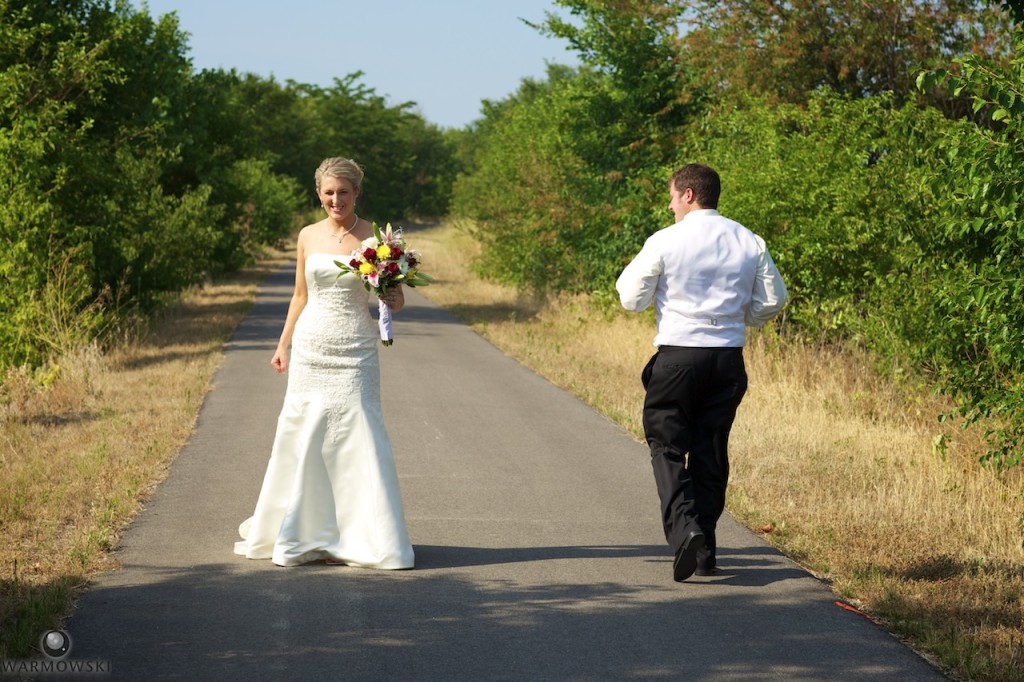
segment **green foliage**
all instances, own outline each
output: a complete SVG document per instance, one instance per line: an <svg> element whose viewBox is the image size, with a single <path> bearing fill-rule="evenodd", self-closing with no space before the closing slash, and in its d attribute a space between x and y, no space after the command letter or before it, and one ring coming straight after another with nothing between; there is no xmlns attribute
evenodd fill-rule
<svg viewBox="0 0 1024 682"><path fill-rule="evenodd" d="M946 122L937 113L908 105L896 108L889 97L854 99L821 90L803 107L792 105L768 106L763 100L750 99L708 111L679 159L701 158L717 168L723 177L722 211L765 237L790 289L792 300L787 315L805 335L817 339L863 335L864 320L877 312L877 295L885 280L921 255L919 224L930 208L921 191L930 160L921 156L922 141Z"/></svg>
<svg viewBox="0 0 1024 682"><path fill-rule="evenodd" d="M232 270L246 263L261 246L284 238L293 230L296 212L313 203L312 172L326 155L353 156L367 168L367 212L390 219L445 213L457 167L454 149L445 134L409 111L410 103L390 107L354 74L326 89L221 71L192 72L185 39L173 14L156 19L121 0L0 0L0 232L0 364L38 364L70 344L84 343L116 321L120 309L153 307L211 273Z"/></svg>
<svg viewBox="0 0 1024 682"><path fill-rule="evenodd" d="M1019 0L999 0L998 5L1011 16L1015 24L1020 25L1024 22L1024 4ZM990 4L997 4L994 1Z"/></svg>
<svg viewBox="0 0 1024 682"><path fill-rule="evenodd" d="M316 151L302 160L301 174L295 177L313 195L313 171L325 156L347 156L356 160L366 173L360 200L360 215L379 222L393 222L400 218L443 215L447 210L453 181L458 168L453 149L442 131L411 111L415 103L409 102L391 105L372 88L361 82L362 72L335 79L332 88L289 84L300 96L295 106L307 107L315 125L298 135L311 141L304 146ZM288 136L278 136L269 148L275 150L288 143Z"/></svg>
<svg viewBox="0 0 1024 682"><path fill-rule="evenodd" d="M1021 74L1000 72L988 63L970 57L963 62L962 76L937 75L952 86L981 93L978 108L988 110L995 124L987 126L945 119L938 111L910 104L895 108L888 97L850 99L821 91L804 106L769 106L762 100L751 99L709 111L680 159L701 158L719 169L724 179L722 210L765 236L792 292L787 317L801 334L823 342L854 341L871 349L892 372L917 367L959 402L959 412L970 424L982 420L990 427L991 449L985 458L1000 466L1020 464L1023 420L1024 303L1020 281L1024 256L1021 120Z"/></svg>
<svg viewBox="0 0 1024 682"><path fill-rule="evenodd" d="M919 69L933 67L972 49L1004 54L1008 50L1006 17L996 9L987 10L976 0L876 0L836 0L826 3L815 0L698 0L693 3L697 26L685 36L686 49L680 55L703 73L703 80L722 92L762 95L773 101L803 103L810 92L823 88L858 98L891 94L897 103L917 99L913 78Z"/></svg>
<svg viewBox="0 0 1024 682"><path fill-rule="evenodd" d="M476 172L460 178L456 185L454 211L476 220L477 234L485 246L481 270L495 280L541 291L551 284L566 286L584 263L572 257L567 249L582 226L581 218L586 208L587 189L578 186L586 180L580 176L582 161L563 141L560 130L565 108L573 99L577 83L587 78L564 73L543 85L527 80L512 100L497 105L485 104L486 132L481 132L473 161Z"/></svg>
<svg viewBox="0 0 1024 682"><path fill-rule="evenodd" d="M824 343L855 343L870 349L889 372L935 384L958 400L960 416L991 426L991 460L1002 467L1021 463L1024 419L1023 177L1024 68L1019 27L1008 42L1007 19L972 1L856 3L780 3L745 0L688 4L643 0L558 2L579 20L572 24L553 15L539 29L569 41L585 64L577 71L551 66L545 82L525 81L513 96L485 107L485 119L458 141L467 172L456 184L454 209L475 220L484 249L481 266L485 274L529 290L605 290L648 235L669 222L665 184L672 169L685 162L705 161L723 175L722 211L764 236L791 289L792 300L785 317L790 332ZM921 79L919 98L913 89L915 68L944 61L969 48L976 54ZM697 26L682 38L675 26L685 18Z"/></svg>
<svg viewBox="0 0 1024 682"><path fill-rule="evenodd" d="M680 64L678 51L679 27L686 4L668 0L632 0L610 3L600 0L558 0L555 5L568 9L581 22L578 26L548 12L545 23L534 27L546 34L564 39L579 52L582 63L605 77L602 87L590 92L580 92L573 104L580 118L565 120L570 136L579 143L577 149L588 165L604 171L630 175L648 170L652 164L659 165L670 159L681 138L681 127L699 108L703 90Z"/></svg>
<svg viewBox="0 0 1024 682"><path fill-rule="evenodd" d="M273 173L269 160L247 158L236 161L225 169L221 180L214 184L216 203L224 205L230 222L219 234L213 260L220 268L231 270L248 263L262 245L275 243L291 232L295 226L296 207L301 201L301 190L297 182L291 178Z"/></svg>
<svg viewBox="0 0 1024 682"><path fill-rule="evenodd" d="M473 170L455 184L454 211L474 219L485 247L481 270L490 277L533 291L552 289L592 291L610 288L621 267L653 228L662 226L663 219L649 217L650 205L667 180L652 180L651 171L670 161L686 130L681 125L699 110L700 98L674 57L679 11L676 2L625 2L614 6L594 0L567 0L558 3L582 20L578 27L550 14L540 30L566 39L582 53L584 67L578 70L550 66L546 83L525 80L517 92L502 102L485 103L484 117L474 134L466 165Z"/></svg>
<svg viewBox="0 0 1024 682"><path fill-rule="evenodd" d="M452 186L458 167L453 147L445 133L410 111L414 103L389 104L370 87L362 83L360 71L338 79L327 88L290 81L282 85L273 80L236 72L204 71L193 79L190 89L187 143L182 149L182 161L174 175L177 181L192 185L202 183L218 186L224 171L240 159L257 159L268 162L267 170L299 187L308 205L317 206L312 173L324 157L340 155L356 159L367 172L360 210L365 217L385 222L402 218L442 215L447 212Z"/></svg>
<svg viewBox="0 0 1024 682"><path fill-rule="evenodd" d="M999 466L1020 465L1024 459L1024 290L1021 279L1024 268L1024 101L1024 28L1015 28L1016 52L1008 67L973 54L958 61L959 74L940 71L921 75L920 86L928 89L936 82L944 83L954 94L965 93L973 100L975 111L984 112L990 120L983 126L965 121L950 130L939 146L944 158L932 178L933 192L940 202L936 242L948 265L940 268L930 313L932 334L916 352L920 360L935 371L948 391L959 398L960 413L970 423L983 419L991 426L992 449L986 458Z"/></svg>
<svg viewBox="0 0 1024 682"><path fill-rule="evenodd" d="M87 26L96 13L86 15L84 3L70 3L84 20L80 25L50 3L0 1L0 100L0 187L5 199L0 209L0 320L0 347L5 363L39 362L47 347L39 332L46 329L45 308L39 304L39 292L44 292L55 267L52 252L75 251L79 276L88 271L89 251L76 248L77 226L65 211L61 201L74 189L71 167L64 157L86 145L94 123L78 111L102 103L104 86L124 80L119 68L108 56L112 40L94 41ZM72 296L78 300L80 288Z"/></svg>

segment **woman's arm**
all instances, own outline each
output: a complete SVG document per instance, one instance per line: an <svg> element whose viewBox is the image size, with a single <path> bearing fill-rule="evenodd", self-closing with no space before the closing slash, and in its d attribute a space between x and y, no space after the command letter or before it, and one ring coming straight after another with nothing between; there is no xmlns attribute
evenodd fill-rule
<svg viewBox="0 0 1024 682"><path fill-rule="evenodd" d="M304 228L299 235L297 243L297 252L295 284L286 319L279 341L278 346L271 362L275 370L279 373L286 372L288 365L288 352L297 319L304 308L308 299L308 293L305 276L305 238L308 228Z"/></svg>

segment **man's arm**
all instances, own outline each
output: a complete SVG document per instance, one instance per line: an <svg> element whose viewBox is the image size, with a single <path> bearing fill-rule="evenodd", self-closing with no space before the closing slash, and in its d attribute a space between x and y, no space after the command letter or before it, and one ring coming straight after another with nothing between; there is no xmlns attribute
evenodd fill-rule
<svg viewBox="0 0 1024 682"><path fill-rule="evenodd" d="M641 251L626 267L617 279L616 288L620 296L620 302L625 309L635 312L641 311L647 308L653 300L658 280L662 273L662 264L661 259L649 238Z"/></svg>
<svg viewBox="0 0 1024 682"><path fill-rule="evenodd" d="M783 280L768 251L764 248L758 263L751 303L744 320L748 326L759 327L774 318L784 307L788 298L788 292Z"/></svg>

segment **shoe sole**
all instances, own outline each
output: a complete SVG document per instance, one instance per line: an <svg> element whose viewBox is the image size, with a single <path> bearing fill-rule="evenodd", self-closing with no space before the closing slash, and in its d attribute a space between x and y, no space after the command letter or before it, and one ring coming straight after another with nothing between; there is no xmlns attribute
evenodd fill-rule
<svg viewBox="0 0 1024 682"><path fill-rule="evenodd" d="M701 549L705 547L705 537L702 533L690 537L681 550L676 556L674 564L674 581L681 582L693 575L697 567L697 555Z"/></svg>

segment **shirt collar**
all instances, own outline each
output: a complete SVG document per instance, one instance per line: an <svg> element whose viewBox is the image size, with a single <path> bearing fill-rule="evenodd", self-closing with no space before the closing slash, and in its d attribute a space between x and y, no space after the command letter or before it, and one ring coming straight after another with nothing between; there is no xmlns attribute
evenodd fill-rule
<svg viewBox="0 0 1024 682"><path fill-rule="evenodd" d="M695 209L686 214L681 222L685 222L687 219L700 217L703 216L715 216L720 215L716 209L705 208L707 209Z"/></svg>

